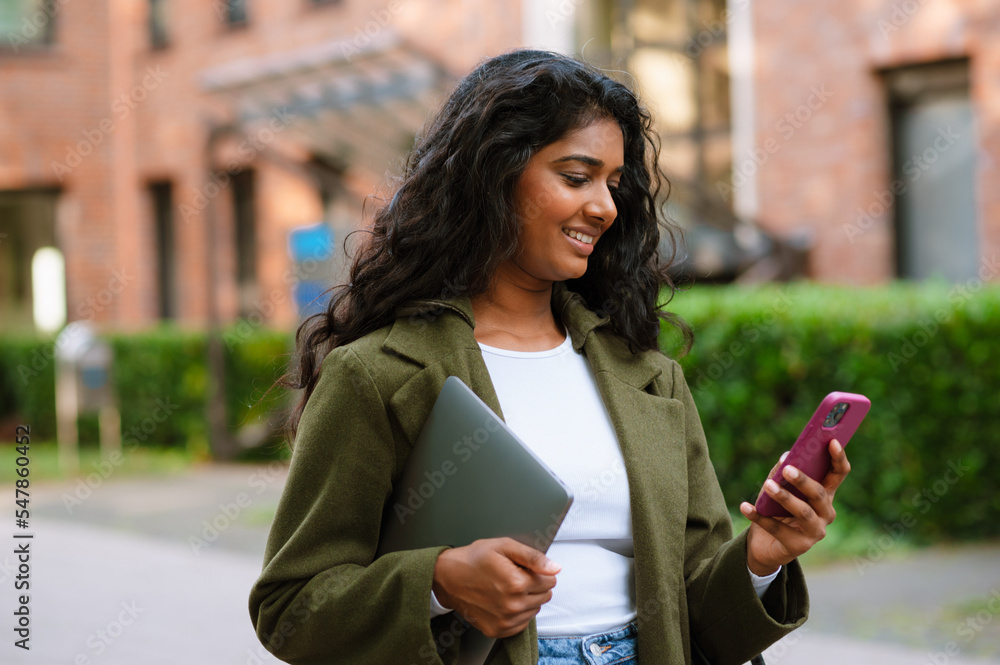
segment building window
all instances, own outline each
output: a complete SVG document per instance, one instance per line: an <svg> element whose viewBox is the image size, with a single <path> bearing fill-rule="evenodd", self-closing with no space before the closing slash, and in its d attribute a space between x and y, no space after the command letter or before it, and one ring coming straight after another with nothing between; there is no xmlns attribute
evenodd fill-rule
<svg viewBox="0 0 1000 665"><path fill-rule="evenodd" d="M673 195L675 219L683 224L705 221L723 226L731 224L731 199L721 193L731 190L732 161L727 27L724 0L633 0L623 3L602 0L594 3L592 12L580 12L580 34L586 36L586 51L595 62L612 69L626 69L635 75L640 89L657 122L662 142L662 162L670 176L680 184Z"/></svg>
<svg viewBox="0 0 1000 665"><path fill-rule="evenodd" d="M577 46L591 63L615 71L626 70L654 118L661 141L660 163L671 181L669 218L689 231L684 240L688 258L675 264L674 269L724 282L734 276L739 264L738 249L732 232L738 223L733 200L733 156L730 90L731 86L729 31L732 11L727 14L726 0L595 0L576 13ZM675 250L666 234L661 249L668 256ZM750 12L744 5L733 11Z"/></svg>
<svg viewBox="0 0 1000 665"><path fill-rule="evenodd" d="M55 15L60 7L58 0L0 0L0 49L18 52L22 50L49 46L54 43Z"/></svg>
<svg viewBox="0 0 1000 665"><path fill-rule="evenodd" d="M224 11L224 19L228 27L242 27L247 25L248 21L247 4L247 0L219 0Z"/></svg>
<svg viewBox="0 0 1000 665"><path fill-rule="evenodd" d="M12 330L29 332L35 329L35 319L36 301L45 295L34 292L32 266L33 258L42 248L56 247L56 211L59 192L55 190L38 189L34 190L0 191L0 330L7 332ZM82 309L75 312L73 318L85 316L87 312Z"/></svg>
<svg viewBox="0 0 1000 665"><path fill-rule="evenodd" d="M150 44L153 49L160 49L166 47L168 43L167 8L167 0L149 0L149 26Z"/></svg>
<svg viewBox="0 0 1000 665"><path fill-rule="evenodd" d="M867 207L870 216L879 217L887 207L893 208L896 246L897 272L900 277L914 279L941 277L956 282L976 277L979 270L980 250L975 190L977 144L969 93L969 71L967 59L899 68L883 72L888 94L892 127L893 180L885 190L893 202L880 209L881 201L873 199Z"/></svg>
<svg viewBox="0 0 1000 665"><path fill-rule="evenodd" d="M153 213L155 252L157 259L156 267L158 304L158 315L160 319L173 319L177 316L175 290L175 258L173 197L172 184L168 182L150 184L150 191Z"/></svg>
<svg viewBox="0 0 1000 665"><path fill-rule="evenodd" d="M256 254L257 250L254 196L254 175L252 170L246 169L233 175L232 180L234 227L235 235L234 240L236 259L236 280L238 292L239 314L242 318L249 315L253 309L256 296L257 282Z"/></svg>

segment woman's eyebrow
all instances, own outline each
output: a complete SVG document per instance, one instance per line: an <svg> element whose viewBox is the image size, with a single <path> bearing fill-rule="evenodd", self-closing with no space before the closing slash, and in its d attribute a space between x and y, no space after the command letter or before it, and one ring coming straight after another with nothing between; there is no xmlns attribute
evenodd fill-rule
<svg viewBox="0 0 1000 665"><path fill-rule="evenodd" d="M604 161L588 155L578 154L572 154L554 160L550 163L555 164L570 161L578 161L582 163L600 168L604 166ZM624 164L616 169L616 172L624 172Z"/></svg>

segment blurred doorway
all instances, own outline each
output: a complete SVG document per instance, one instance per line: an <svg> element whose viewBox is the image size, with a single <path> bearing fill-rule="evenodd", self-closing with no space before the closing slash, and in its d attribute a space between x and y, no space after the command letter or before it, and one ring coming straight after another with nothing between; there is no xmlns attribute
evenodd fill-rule
<svg viewBox="0 0 1000 665"><path fill-rule="evenodd" d="M894 175L896 251L898 276L909 279L922 279L937 276L953 281L967 280L977 274L980 251L975 193L975 140L973 115L969 97L968 60L960 60L898 69L884 73L889 95L892 128Z"/></svg>
<svg viewBox="0 0 1000 665"><path fill-rule="evenodd" d="M56 236L56 214L58 190L48 189L30 189L11 191L0 191L0 330L33 330L35 326L34 313L35 298L46 295L34 293L32 267L33 259L39 250L46 247L58 247ZM65 277L60 287L65 293Z"/></svg>

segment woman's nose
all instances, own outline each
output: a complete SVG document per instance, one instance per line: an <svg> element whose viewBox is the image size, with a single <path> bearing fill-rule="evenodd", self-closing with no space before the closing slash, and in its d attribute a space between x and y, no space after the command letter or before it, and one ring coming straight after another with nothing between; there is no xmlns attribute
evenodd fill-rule
<svg viewBox="0 0 1000 665"><path fill-rule="evenodd" d="M617 216L617 209L615 204L609 187L608 186L594 188L594 194L588 202L585 213L593 219L601 221L603 227L609 226L613 223Z"/></svg>

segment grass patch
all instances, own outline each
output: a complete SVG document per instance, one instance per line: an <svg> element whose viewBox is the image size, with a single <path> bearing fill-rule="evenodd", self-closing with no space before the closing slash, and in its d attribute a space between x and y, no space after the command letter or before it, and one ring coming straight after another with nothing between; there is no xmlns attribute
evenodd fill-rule
<svg viewBox="0 0 1000 665"><path fill-rule="evenodd" d="M58 465L58 448L55 442L38 442L32 441L29 448L29 480L69 480L95 473L106 478L112 471L116 475L162 475L183 472L199 461L201 456L180 448L137 447L123 450L120 458L105 459L97 446L81 446L79 472L69 474ZM2 445L0 449L0 484L13 484L19 478L15 460L19 456L14 445ZM113 463L115 459L119 460L118 464Z"/></svg>

